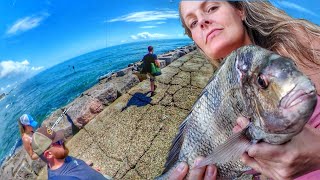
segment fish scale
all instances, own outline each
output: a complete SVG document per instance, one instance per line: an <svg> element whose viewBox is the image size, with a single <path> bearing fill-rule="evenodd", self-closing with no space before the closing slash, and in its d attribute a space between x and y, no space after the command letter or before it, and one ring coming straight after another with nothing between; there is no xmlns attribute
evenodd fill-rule
<svg viewBox="0 0 320 180"><path fill-rule="evenodd" d="M235 179L241 176L241 179L252 178L248 175L244 175L243 172L248 169L237 157L241 155L250 144L250 140L255 141L263 141L278 144L284 143L301 131L302 128L310 117L316 104L316 96L315 87L308 78L298 71L290 60L257 46L249 45L232 52L222 63L200 95L198 99L193 106L189 114L180 126L179 132L173 141L163 173L163 174L156 179L168 179L171 172L180 162L187 162L189 166L193 167L196 157L202 156L206 157L204 165L214 163L218 168L218 179ZM281 106L284 98L286 103L294 93L304 90L306 95L301 104L297 107L293 107L289 110L295 110L301 112L293 114L296 116L291 122ZM241 116L251 118L252 122L248 127L241 132L233 134L232 130L236 123L236 119ZM276 132L271 128L273 124L278 124L282 128L284 133ZM265 83L269 80L270 87L261 87L258 82L258 78ZM291 123L295 124L294 129L284 129ZM283 86L295 88L280 88ZM274 122L276 120L280 122Z"/></svg>

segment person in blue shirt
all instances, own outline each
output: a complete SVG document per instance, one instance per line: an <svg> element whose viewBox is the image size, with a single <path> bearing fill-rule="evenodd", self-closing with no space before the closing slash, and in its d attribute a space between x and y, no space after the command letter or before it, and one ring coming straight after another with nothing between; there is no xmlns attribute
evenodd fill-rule
<svg viewBox="0 0 320 180"><path fill-rule="evenodd" d="M64 134L63 130L58 131L56 132L50 129L45 127L41 127L33 134L32 141L32 147L34 151L41 159L47 163L48 167L48 180L75 180L73 179L81 180L104 180L109 179L91 167L84 161L68 155L69 151L67 147L65 146L64 141Z"/></svg>

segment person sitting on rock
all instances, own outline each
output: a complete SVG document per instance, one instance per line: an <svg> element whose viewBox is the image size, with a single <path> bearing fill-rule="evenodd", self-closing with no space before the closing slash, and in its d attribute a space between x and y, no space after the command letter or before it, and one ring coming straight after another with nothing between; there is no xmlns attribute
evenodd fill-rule
<svg viewBox="0 0 320 180"><path fill-rule="evenodd" d="M160 67L160 65L157 58L157 55L153 53L153 48L152 46L148 46L148 54L146 54L143 58L143 72L146 72L148 75L150 79L151 96L154 96L156 94L155 91L157 86L155 84L155 75L154 77L151 73L151 63L153 63L157 66Z"/></svg>
<svg viewBox="0 0 320 180"><path fill-rule="evenodd" d="M36 127L38 123L33 119L31 115L27 114L24 114L19 118L18 123L20 132L24 148L32 160L35 160L39 158L33 151L32 146L31 148L32 136Z"/></svg>
<svg viewBox="0 0 320 180"><path fill-rule="evenodd" d="M102 180L111 179L111 178L103 175L91 167L84 161L68 155L69 151L67 147L65 146L64 141L64 131L62 130L56 132L50 129L51 128L41 127L34 134L32 138L32 147L34 151L43 161L47 163L48 167L48 180L71 180L75 179L80 180Z"/></svg>

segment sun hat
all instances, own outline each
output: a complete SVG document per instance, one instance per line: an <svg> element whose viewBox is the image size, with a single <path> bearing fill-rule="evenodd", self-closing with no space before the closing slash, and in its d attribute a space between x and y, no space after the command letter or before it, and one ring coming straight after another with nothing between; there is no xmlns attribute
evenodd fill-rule
<svg viewBox="0 0 320 180"><path fill-rule="evenodd" d="M20 118L20 120L21 124L26 125L32 126L33 128L37 128L36 127L38 123L33 119L31 115L27 114L23 114Z"/></svg>
<svg viewBox="0 0 320 180"><path fill-rule="evenodd" d="M41 127L33 134L32 139L32 148L35 153L40 156L45 151L49 148L51 144L57 142L61 140L64 140L64 130L60 130L56 132L49 128L45 127Z"/></svg>

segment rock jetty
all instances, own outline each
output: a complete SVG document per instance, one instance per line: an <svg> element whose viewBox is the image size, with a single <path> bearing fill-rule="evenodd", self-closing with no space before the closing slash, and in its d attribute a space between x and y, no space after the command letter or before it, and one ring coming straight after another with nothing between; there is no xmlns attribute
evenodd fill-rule
<svg viewBox="0 0 320 180"><path fill-rule="evenodd" d="M155 96L150 97L150 84L146 76L138 73L141 61L130 65L123 70L100 77L99 83L86 91L68 105L56 111L42 123L42 126L52 126L57 119L61 120L54 130L65 129L68 139L67 146L72 156L94 163L93 167L98 168L104 173L116 179L153 179L162 172L165 161L171 142L178 130L179 125L188 114L192 106L214 72L213 68L199 53L193 44L158 56L161 64L162 74L156 78L157 87ZM22 147L12 156L3 163L0 170L0 179L46 179L46 169L41 161L31 161ZM68 109L67 114L62 112Z"/></svg>

